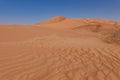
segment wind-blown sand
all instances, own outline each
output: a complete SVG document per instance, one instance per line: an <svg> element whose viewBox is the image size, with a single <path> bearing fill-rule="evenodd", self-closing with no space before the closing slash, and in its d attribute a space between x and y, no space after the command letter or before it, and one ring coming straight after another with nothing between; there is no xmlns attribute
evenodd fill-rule
<svg viewBox="0 0 120 80"><path fill-rule="evenodd" d="M58 17L52 18L48 20L41 23L38 23L34 25L0 25L0 80L120 80L120 46L115 44L111 44L105 43L102 39L103 34L108 31L110 31L114 28L114 24L115 22L107 20L101 19L69 19L62 16L63 17L59 16ZM101 27L97 28L96 28L99 24L100 26Z"/></svg>

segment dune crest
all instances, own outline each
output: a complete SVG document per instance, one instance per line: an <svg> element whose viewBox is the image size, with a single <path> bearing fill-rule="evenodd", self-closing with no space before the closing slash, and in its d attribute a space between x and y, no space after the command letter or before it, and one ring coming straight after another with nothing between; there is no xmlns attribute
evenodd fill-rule
<svg viewBox="0 0 120 80"><path fill-rule="evenodd" d="M38 23L36 24L48 24L60 22L66 19L66 17L62 16L56 16L54 17L49 19L45 21Z"/></svg>

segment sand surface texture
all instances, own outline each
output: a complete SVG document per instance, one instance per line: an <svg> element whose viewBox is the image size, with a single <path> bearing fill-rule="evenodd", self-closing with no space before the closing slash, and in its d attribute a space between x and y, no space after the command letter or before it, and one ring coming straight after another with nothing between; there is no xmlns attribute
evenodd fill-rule
<svg viewBox="0 0 120 80"><path fill-rule="evenodd" d="M0 25L0 80L120 80L120 46L118 45L110 44L106 43L101 39L104 32L112 30L114 26L114 22L112 21L101 19L69 19L62 16L57 16L59 17L52 18L46 21L32 25ZM99 32L95 32L96 28L96 25L101 25L101 27L96 30Z"/></svg>

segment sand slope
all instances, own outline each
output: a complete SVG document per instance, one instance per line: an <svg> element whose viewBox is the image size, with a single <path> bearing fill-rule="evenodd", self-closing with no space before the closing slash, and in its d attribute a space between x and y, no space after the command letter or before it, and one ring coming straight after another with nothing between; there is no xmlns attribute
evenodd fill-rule
<svg viewBox="0 0 120 80"><path fill-rule="evenodd" d="M103 42L101 38L103 32L112 30L114 26L114 22L113 21L94 19L87 19L88 23L84 22L84 20L78 19L65 19L65 20L61 22L53 23L53 22L48 24L42 23L35 25L0 25L0 80L119 80L120 78L120 46ZM96 25L103 25L99 29L97 33L92 30L96 29ZM89 21L96 21L94 24ZM81 24L78 23L80 22ZM85 26L88 25L90 26Z"/></svg>

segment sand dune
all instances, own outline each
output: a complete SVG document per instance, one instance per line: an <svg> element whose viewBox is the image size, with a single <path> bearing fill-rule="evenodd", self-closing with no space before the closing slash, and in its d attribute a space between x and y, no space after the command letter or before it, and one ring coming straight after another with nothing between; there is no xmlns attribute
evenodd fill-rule
<svg viewBox="0 0 120 80"><path fill-rule="evenodd" d="M42 22L36 24L36 25L47 26L47 25L50 26L51 24L52 27L59 28L67 28L65 27L69 28L73 28L86 25L101 25L102 26L103 24L105 29L105 25L107 27L111 26L115 24L115 22L110 20L105 19L101 19L97 18L99 19L95 18L67 18L60 16L56 17L55 17ZM118 23L120 24L119 21Z"/></svg>
<svg viewBox="0 0 120 80"><path fill-rule="evenodd" d="M63 16L58 16L54 17L45 21L38 23L37 22L38 26L40 24L46 24L57 23L65 20L66 18Z"/></svg>
<svg viewBox="0 0 120 80"><path fill-rule="evenodd" d="M120 78L120 46L115 44L111 44L105 43L102 39L104 33L113 30L114 27L116 22L108 20L100 19L77 19L73 18L71 19L63 17L55 17L41 23L33 25L8 25L4 24L4 25L0 24L0 80L119 80Z"/></svg>

